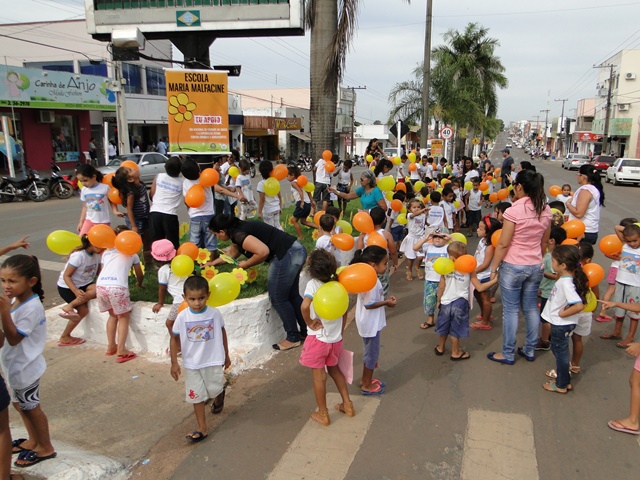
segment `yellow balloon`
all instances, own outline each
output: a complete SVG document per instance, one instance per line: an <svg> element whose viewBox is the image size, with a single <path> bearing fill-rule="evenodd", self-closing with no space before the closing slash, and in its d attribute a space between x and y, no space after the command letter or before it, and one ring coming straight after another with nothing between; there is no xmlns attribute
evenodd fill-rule
<svg viewBox="0 0 640 480"><path fill-rule="evenodd" d="M465 181L464 188L465 190L470 191L473 189L473 183L471 181L467 181L466 183Z"/></svg>
<svg viewBox="0 0 640 480"><path fill-rule="evenodd" d="M389 201L391 201L393 200L393 196L395 192L391 191L387 191L385 194L385 198Z"/></svg>
<svg viewBox="0 0 640 480"><path fill-rule="evenodd" d="M550 211L552 214L553 215L559 214L561 213L560 210L559 210L555 208L551 208Z"/></svg>
<svg viewBox="0 0 640 480"><path fill-rule="evenodd" d="M302 188L307 192L309 193L313 193L315 189L315 185L313 183L309 182Z"/></svg>
<svg viewBox="0 0 640 480"><path fill-rule="evenodd" d="M400 165L402 163L401 158L396 156L397 157L393 157L392 162L396 165Z"/></svg>
<svg viewBox="0 0 640 480"><path fill-rule="evenodd" d="M276 178L271 177L266 180L265 179L264 188L264 192L267 196L271 196L272 197L277 195L280 191L280 185Z"/></svg>
<svg viewBox="0 0 640 480"><path fill-rule="evenodd" d="M396 182L395 181L393 177L388 175L389 176L385 176L377 181L377 186L383 191L392 191L395 187Z"/></svg>
<svg viewBox="0 0 640 480"><path fill-rule="evenodd" d="M417 162L416 161L416 154L412 152L408 154L408 158L411 163Z"/></svg>
<svg viewBox="0 0 640 480"><path fill-rule="evenodd" d="M586 296L586 304L584 310L583 308L583 312L592 312L596 309L597 305L597 299L591 289L590 289Z"/></svg>
<svg viewBox="0 0 640 480"><path fill-rule="evenodd" d="M420 192L425 185L425 183L421 181L417 181L414 185L413 187L415 192Z"/></svg>
<svg viewBox="0 0 640 480"><path fill-rule="evenodd" d="M508 188L509 191L512 191L513 189L513 185L509 185Z"/></svg>
<svg viewBox="0 0 640 480"><path fill-rule="evenodd" d="M83 183L80 181L78 181L77 184L78 188L81 189L84 187Z"/></svg>
<svg viewBox="0 0 640 480"><path fill-rule="evenodd" d="M80 237L76 234L68 231L60 230L52 231L47 237L46 242L48 248L53 252L59 255L69 255L71 251L80 246L81 246L81 242Z"/></svg>
<svg viewBox="0 0 640 480"><path fill-rule="evenodd" d="M213 277L209 283L210 289L210 294L206 304L213 307L221 306L231 302L237 298L240 292L241 287L240 282L236 276L228 272L220 273Z"/></svg>
<svg viewBox="0 0 640 480"><path fill-rule="evenodd" d="M459 208L461 204L459 200L455 200L453 203L454 207L457 209Z"/></svg>
<svg viewBox="0 0 640 480"><path fill-rule="evenodd" d="M443 189L442 187L435 190L438 191L436 192L442 193Z"/></svg>
<svg viewBox="0 0 640 480"><path fill-rule="evenodd" d="M240 173L238 168L234 166L233 166L229 168L227 173L233 178L236 178L239 174Z"/></svg>
<svg viewBox="0 0 640 480"><path fill-rule="evenodd" d="M397 222L401 225L406 225L408 222L408 220L405 213L400 213L397 218Z"/></svg>
<svg viewBox="0 0 640 480"><path fill-rule="evenodd" d="M367 155L366 157L366 161L369 163L370 163L374 160L373 159L372 155Z"/></svg>
<svg viewBox="0 0 640 480"><path fill-rule="evenodd" d="M428 194L424 200L425 204L430 202L431 201L430 196L430 194Z"/></svg>
<svg viewBox="0 0 640 480"><path fill-rule="evenodd" d="M488 195L490 194L490 190L488 189L483 191L482 192L483 195Z"/></svg>
<svg viewBox="0 0 640 480"><path fill-rule="evenodd" d="M407 209L406 205L403 204L403 205L400 211L401 213L406 215L407 211Z"/></svg>
<svg viewBox="0 0 640 480"><path fill-rule="evenodd" d="M336 226L340 227L340 228L343 233L350 234L353 232L353 228L351 224L348 222L344 220L338 220L340 221L336 222Z"/></svg>
<svg viewBox="0 0 640 480"><path fill-rule="evenodd" d="M185 277L189 276L193 273L194 267L194 260L186 254L181 254L174 257L171 262L171 269L174 274L179 277Z"/></svg>
<svg viewBox="0 0 640 480"><path fill-rule="evenodd" d="M466 245L467 244L467 240L463 233L456 232L451 234L450 235L453 241L457 241L465 244Z"/></svg>
<svg viewBox="0 0 640 480"><path fill-rule="evenodd" d="M453 272L455 268L454 262L450 258L446 257L440 257L435 260L433 264L433 268L435 272L441 275L447 275Z"/></svg>
<svg viewBox="0 0 640 480"><path fill-rule="evenodd" d="M321 318L325 320L337 320L341 318L347 310L349 305L349 299L347 291L343 285L336 281L330 281L321 286L315 293L312 303L316 314Z"/></svg>

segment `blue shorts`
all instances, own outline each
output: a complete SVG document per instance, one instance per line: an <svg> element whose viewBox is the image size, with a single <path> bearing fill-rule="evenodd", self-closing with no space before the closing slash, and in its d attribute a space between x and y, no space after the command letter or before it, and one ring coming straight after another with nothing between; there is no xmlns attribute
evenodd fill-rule
<svg viewBox="0 0 640 480"><path fill-rule="evenodd" d="M425 281L424 290L424 311L426 315L434 315L436 310L437 300L437 293L439 282L431 281Z"/></svg>
<svg viewBox="0 0 640 480"><path fill-rule="evenodd" d="M405 227L403 225L399 225L391 228L390 232L394 241L397 243L402 241L404 237L404 231Z"/></svg>
<svg viewBox="0 0 640 480"><path fill-rule="evenodd" d="M437 318L436 333L441 336L445 336L450 335L455 338L467 338L469 335L469 314L470 310L468 300L464 298L459 298L446 305L441 305L439 313Z"/></svg>
<svg viewBox="0 0 640 480"><path fill-rule="evenodd" d="M363 356L363 362L365 367L371 370L377 369L380 350L380 332L378 332L375 337L371 337L363 338L363 348L364 351Z"/></svg>
<svg viewBox="0 0 640 480"><path fill-rule="evenodd" d="M299 207L299 202L295 202L295 209L293 213L293 217L297 219L306 219L309 215L311 211L311 203L306 203L305 201L303 209Z"/></svg>

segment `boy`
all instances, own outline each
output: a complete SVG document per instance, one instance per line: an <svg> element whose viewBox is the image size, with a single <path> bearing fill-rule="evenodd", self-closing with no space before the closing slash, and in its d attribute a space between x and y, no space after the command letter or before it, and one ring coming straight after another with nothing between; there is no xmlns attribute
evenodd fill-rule
<svg viewBox="0 0 640 480"><path fill-rule="evenodd" d="M427 235L413 246L414 250L424 252L425 274L424 299L424 310L428 319L419 326L423 329L428 329L435 326L435 313L437 301L437 295L440 279L440 275L433 270L433 263L439 258L448 256L447 249L447 243L451 240L450 236L441 232L438 228L434 232ZM430 239L432 243L429 243Z"/></svg>
<svg viewBox="0 0 640 480"><path fill-rule="evenodd" d="M424 182L430 182L433 177L433 157L427 157L425 154L422 158L422 161L419 169L421 177Z"/></svg>
<svg viewBox="0 0 640 480"><path fill-rule="evenodd" d="M255 215L257 207L251 185L250 168L249 160L241 159L238 165L241 174L237 176L235 183L235 189L240 196L240 203L238 204L239 212L239 219L244 220Z"/></svg>
<svg viewBox="0 0 640 480"><path fill-rule="evenodd" d="M498 277L485 283L481 283L474 272L467 274L455 271L447 275L442 275L439 282L437 297L437 307L439 311L436 327L436 332L439 336L439 343L434 349L436 356L444 355L447 337L451 335L452 350L450 358L453 361L467 360L471 355L460 348L460 338L467 338L469 334L469 313L470 307L469 299L471 283L478 292L483 292L498 282ZM448 244L447 253L453 262L461 256L467 254L467 249L465 244L456 241Z"/></svg>
<svg viewBox="0 0 640 480"><path fill-rule="evenodd" d="M217 414L221 412L224 406L225 391L224 386L225 381L224 372L231 364L223 318L217 309L206 306L209 295L209 285L204 277L192 276L185 281L184 296L189 308L179 313L174 324L170 343L171 363L171 376L177 381L181 372L177 357L180 347L182 352L182 361L185 372L186 402L193 404L198 429L185 437L194 444L208 437L205 412L205 403L210 397L215 399L211 406L211 413Z"/></svg>
<svg viewBox="0 0 640 480"><path fill-rule="evenodd" d="M504 202L504 201L496 204L495 209L494 207L495 218L502 223L504 222L504 216L503 218L504 213L507 209L511 207L511 203L509 202Z"/></svg>
<svg viewBox="0 0 640 480"><path fill-rule="evenodd" d="M257 184L257 192L259 193L258 218L262 219L265 223L278 229L283 230L282 226L280 222L280 217L282 201L281 193L280 192L275 196L269 196L265 194L264 187L265 181L270 178L270 175L273 170L273 164L268 160L264 160L259 163L259 171L263 179Z"/></svg>
<svg viewBox="0 0 640 480"><path fill-rule="evenodd" d="M466 217L468 229L467 237L471 237L481 221L481 211L482 193L479 189L480 181L480 177L473 177L472 181L473 187L471 191L469 191L466 206Z"/></svg>
<svg viewBox="0 0 640 480"><path fill-rule="evenodd" d="M316 241L315 250L324 250L333 255L334 255L339 267L341 262L340 255L340 251L332 244L331 239L335 226L335 220L333 216L325 213L320 217L319 224L319 236Z"/></svg>
<svg viewBox="0 0 640 480"><path fill-rule="evenodd" d="M440 205L441 201L441 192L433 191L430 195L431 206L430 206L427 218L427 226L433 229L441 228L445 227L444 220L445 222L445 217L444 208ZM444 229L445 233L447 233Z"/></svg>
<svg viewBox="0 0 640 480"><path fill-rule="evenodd" d="M337 223L340 219L341 213L341 211L339 207L332 206L328 206L326 211L325 212L326 214L331 216L333 217L336 224L334 228L332 233L335 234L342 233L342 229L338 226L337 227Z"/></svg>
<svg viewBox="0 0 640 480"><path fill-rule="evenodd" d="M315 176L315 189L313 195L313 200L315 201L318 209L322 205L321 210L326 211L330 198L329 188L331 183L330 173L327 172L325 167L327 162L321 157L316 163L313 169Z"/></svg>
<svg viewBox="0 0 640 480"><path fill-rule="evenodd" d="M338 182L336 188L339 192L349 193L354 183L354 179L351 170L353 163L351 160L348 159L344 161L342 168L337 170L333 175L334 177L338 177ZM346 213L347 204L350 200L338 197L338 205L343 214ZM328 209L324 211L328 212Z"/></svg>
<svg viewBox="0 0 640 480"><path fill-rule="evenodd" d="M549 298L554 285L559 276L552 268L552 253L556 246L561 244L566 238L566 231L558 226L551 226L550 235L547 252L543 259L544 271L543 278L539 287L540 303L540 313L541 315ZM536 351L546 351L550 350L550 342L551 324L547 321L541 318L540 337L535 348Z"/></svg>
<svg viewBox="0 0 640 480"><path fill-rule="evenodd" d="M378 274L378 278L383 286L383 293L386 300L389 290L389 286L390 274L397 270L398 264L398 254L396 244L389 232L385 230L386 218L386 212L380 207L375 207L369 211L374 225L374 231L383 236L387 243L387 249L389 256L392 261L392 266L393 272L388 269L382 274ZM357 248L362 250L368 246L367 242L368 234L364 235L360 235L358 238Z"/></svg>
<svg viewBox="0 0 640 480"><path fill-rule="evenodd" d="M397 219L400 212L388 208L388 215L391 221L388 226L388 231L390 232L394 242L398 243L402 241L404 237L404 232L405 228L404 225L400 224ZM399 200L404 203L406 197L404 192L400 191L394 193L392 200Z"/></svg>
<svg viewBox="0 0 640 480"><path fill-rule="evenodd" d="M442 196L442 200L440 204L444 211L444 227L450 232L457 231L457 225L455 224L454 213L455 208L452 203L455 199L455 195L452 188L448 185L443 188L441 196Z"/></svg>

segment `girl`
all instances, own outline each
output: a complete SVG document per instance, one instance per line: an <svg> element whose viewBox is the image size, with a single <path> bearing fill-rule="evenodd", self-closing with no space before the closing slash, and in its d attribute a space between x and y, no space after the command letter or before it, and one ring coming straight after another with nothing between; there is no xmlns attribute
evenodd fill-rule
<svg viewBox="0 0 640 480"><path fill-rule="evenodd" d="M265 181L270 178L270 175L273 170L273 166L270 160L264 160L259 163L259 171L263 179L258 184L256 189L259 194L258 212L257 214L259 218L269 225L280 230L283 230L280 220L280 216L282 203L282 198L280 192L275 196L269 196L265 194L264 187Z"/></svg>
<svg viewBox="0 0 640 480"><path fill-rule="evenodd" d="M138 286L142 288L143 276L138 255L126 255L120 252L115 248L105 250L102 256L102 268L96 284L96 292L100 312L110 312L107 324L107 336L108 344L106 355L110 356L117 355L116 363L123 363L136 358L136 354L126 349L126 343L129 325L129 318L132 307L129 294L128 275L132 265L135 271ZM115 230L117 234L130 228L123 226L118 226ZM116 331L119 339L116 345Z"/></svg>
<svg viewBox="0 0 640 480"><path fill-rule="evenodd" d="M423 238L413 246L416 251L422 250L425 258L425 273L424 300L423 302L425 315L427 315L427 320L420 325L420 329L428 329L435 326L435 314L437 302L437 293L441 275L433 270L433 264L439 257L448 257L447 244L451 239L449 235L442 233L440 228L438 228L427 236Z"/></svg>
<svg viewBox="0 0 640 480"><path fill-rule="evenodd" d="M345 193L349 193L354 182L353 176L351 170L353 164L351 160L344 160L343 168L333 174L333 176L338 176L338 182L336 187L337 191ZM338 197L338 205L342 211L342 215L346 214L346 209L349 199Z"/></svg>
<svg viewBox="0 0 640 480"><path fill-rule="evenodd" d="M571 190L571 186L568 184L563 184L562 187L562 193L556 197L556 201L561 201L564 205L573 195Z"/></svg>
<svg viewBox="0 0 640 480"><path fill-rule="evenodd" d="M342 398L342 403L335 405L335 409L342 412L351 417L355 416L355 410L349 396L346 380L338 365L342 350L342 334L344 329L343 318L333 319L322 319L315 313L312 302L315 294L322 285L336 278L337 263L333 255L324 250L316 250L310 254L308 265L308 271L311 278L307 284L301 308L303 317L308 328L307 335L300 358L300 363L312 369L314 391L318 409L312 413L311 418L322 425L327 426L331 423L326 402L326 389L327 371L333 380Z"/></svg>
<svg viewBox="0 0 640 480"><path fill-rule="evenodd" d="M495 249L491 242L491 238L494 232L502 228L502 224L495 219L489 216L485 216L479 224L477 230L477 234L480 239L474 256L477 261L477 265L475 272L480 283L486 283L490 280L492 263ZM486 330L491 330L492 309L491 294L489 290L481 292L474 290L474 296L479 305L482 313L476 317L477 321L470 324L471 329Z"/></svg>
<svg viewBox="0 0 640 480"><path fill-rule="evenodd" d="M168 291L173 300L172 306L166 321L166 325L171 335L173 330L173 326L179 312L179 308L184 299L183 296L184 284L187 277L178 277L172 272L170 264L171 260L176 256L176 250L171 242L165 239L161 239L153 243L151 253L153 258L162 265L158 271L158 302L153 306L152 311L157 314L165 304L166 294Z"/></svg>
<svg viewBox="0 0 640 480"><path fill-rule="evenodd" d="M251 183L250 169L251 165L249 161L245 159L241 159L238 163L238 167L240 172L235 181L235 190L240 196L238 204L239 215L238 215L241 220L245 220L250 217L254 217L257 210L257 205L255 201Z"/></svg>
<svg viewBox="0 0 640 480"><path fill-rule="evenodd" d="M20 454L14 465L21 468L31 466L48 459L55 458L57 454L50 440L48 420L40 405L39 396L40 379L46 369L46 362L42 354L46 340L46 318L42 301L44 297L38 260L34 256L16 255L7 259L0 268L0 276L4 293L0 295L0 313L3 330L2 341L6 338L8 344L2 348L0 356L3 369L14 400L13 405L20 414L28 434L28 439L15 441L16 452Z"/></svg>
<svg viewBox="0 0 640 480"><path fill-rule="evenodd" d="M552 251L552 269L561 276L556 282L542 314L543 318L551 324L551 348L556 359L556 378L542 385L547 391L565 394L572 389L570 382L569 337L578 324L578 315L584 308L586 295L589 291L587 278L580 265L580 254L578 249L571 245L559 245ZM518 354L529 359L522 348L518 348ZM553 371L546 371L547 376L553 379Z"/></svg>
<svg viewBox="0 0 640 480"><path fill-rule="evenodd" d="M360 388L363 395L379 395L385 392L385 383L373 378L373 374L378 362L380 347L380 332L386 325L385 307L396 307L396 298L392 296L385 300L382 285L378 279L374 288L370 291L358 294L356 309L356 323L359 334L363 339L364 351L363 358L364 364ZM388 256L387 252L384 248L377 246L370 246L362 250L357 250L351 263L366 263L372 266L379 276L387 270Z"/></svg>
<svg viewBox="0 0 640 480"><path fill-rule="evenodd" d="M105 250L96 247L90 243L87 235L82 235L81 240L82 244L71 253L64 269L60 274L57 284L59 296L68 303L59 315L69 321L58 342L58 346L73 346L83 344L85 340L71 335L72 331L77 327L79 323L89 312L88 301L97 297L94 283L100 263L100 255Z"/></svg>
<svg viewBox="0 0 640 480"><path fill-rule="evenodd" d="M150 197L153 201L150 211L149 221L150 225L150 240L152 243L163 238L170 240L176 249L179 247L179 223L177 211L182 202L182 193L183 177L181 177L181 161L179 157L171 157L165 164L165 173L160 173L155 177L150 190Z"/></svg>
<svg viewBox="0 0 640 480"><path fill-rule="evenodd" d="M120 195L123 207L127 209L126 213L118 212L117 205L113 206L115 215L125 218L125 224L133 231L139 234L143 240L143 252L146 264L150 265L150 246L148 227L149 222L150 206L149 197L146 186L140 179L140 172L139 168L120 167L117 171L112 181L113 187L117 189Z"/></svg>
<svg viewBox="0 0 640 480"><path fill-rule="evenodd" d="M108 195L110 189L109 185L101 183L103 177L102 173L92 166L88 164L83 164L78 167L77 174L77 178L83 185L80 197L83 205L77 230L80 236L87 234L91 227L97 224L110 224L110 211L111 207Z"/></svg>
<svg viewBox="0 0 640 480"><path fill-rule="evenodd" d="M291 184L291 188L292 196L294 201L295 209L292 216L292 222L296 231L298 240L302 241L304 238L300 223L311 228L318 228L313 222L309 222L307 218L311 212L312 204L313 201L310 194L302 189L297 183L297 179L301 174L299 167L292 165L288 167L287 179Z"/></svg>
<svg viewBox="0 0 640 480"><path fill-rule="evenodd" d="M419 279L425 278L420 271L420 265L423 258L422 251L414 251L414 245L425 235L426 215L427 210L421 200L415 199L409 200L408 208L409 212L408 217L408 234L404 239L400 247L400 251L405 255L408 261L406 279L409 281L413 280L413 267L415 259L417 258L417 270Z"/></svg>

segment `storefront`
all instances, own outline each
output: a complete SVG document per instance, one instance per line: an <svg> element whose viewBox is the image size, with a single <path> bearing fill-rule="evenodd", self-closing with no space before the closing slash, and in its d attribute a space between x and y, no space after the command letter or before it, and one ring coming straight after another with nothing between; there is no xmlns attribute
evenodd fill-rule
<svg viewBox="0 0 640 480"><path fill-rule="evenodd" d="M609 120L607 151L602 153L602 145L601 141L595 144L595 154L612 154L618 157L629 156L633 156L636 152L637 142L638 144L637 135L632 136L632 130L634 127L634 122L632 118L614 118ZM593 123L592 132L601 136L603 136L605 119L596 119ZM635 127L637 130L637 121Z"/></svg>
<svg viewBox="0 0 640 480"><path fill-rule="evenodd" d="M289 147L293 147L293 143L289 137L288 133L295 134L295 152L299 155L306 151L305 144L306 139L300 131L302 127L302 119L298 117L284 118L265 116L244 116L244 126L243 130L244 142L244 151L255 157L275 161L285 162L285 149L287 141L291 142ZM293 152L294 148L289 148L289 152Z"/></svg>

